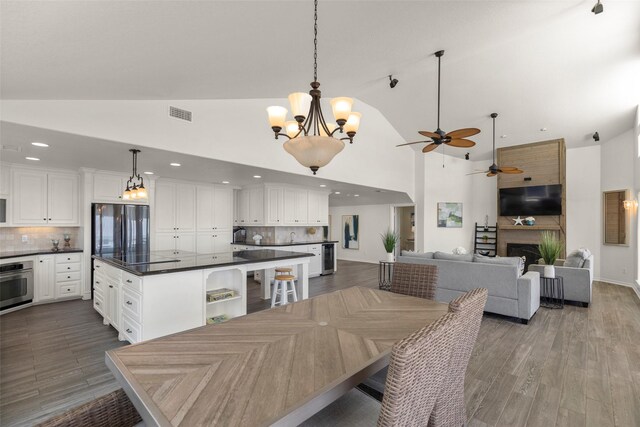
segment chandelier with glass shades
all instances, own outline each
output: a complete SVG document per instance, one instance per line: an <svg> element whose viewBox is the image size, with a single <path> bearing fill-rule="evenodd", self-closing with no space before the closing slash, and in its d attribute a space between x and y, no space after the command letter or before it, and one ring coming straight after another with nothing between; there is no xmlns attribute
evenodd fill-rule
<svg viewBox="0 0 640 427"><path fill-rule="evenodd" d="M122 198L124 200L144 200L148 198L148 194L146 189L144 186L144 181L140 174L138 174L137 169L137 154L141 151L137 149L131 149L129 150L133 155L133 163L132 174L126 183L126 187L123 193Z"/></svg>
<svg viewBox="0 0 640 427"><path fill-rule="evenodd" d="M301 92L292 93L288 96L294 120L287 120L287 109L280 106L272 106L267 109L270 124L277 140L280 135L288 139L284 144L284 149L296 159L300 164L311 169L314 175L322 167L326 166L344 147L344 139L352 143L360 124L361 113L351 112L353 99L345 97L333 98L330 102L336 124L326 122L320 105L321 93L319 89L320 84L317 80L317 9L318 1L314 0L314 81L310 84L312 88L308 94ZM348 135L339 139L334 136L337 132ZM280 133L284 129L286 133Z"/></svg>

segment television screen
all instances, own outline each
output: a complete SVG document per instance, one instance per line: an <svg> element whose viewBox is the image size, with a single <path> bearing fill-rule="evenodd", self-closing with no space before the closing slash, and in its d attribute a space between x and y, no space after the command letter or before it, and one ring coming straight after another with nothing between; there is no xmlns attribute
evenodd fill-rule
<svg viewBox="0 0 640 427"><path fill-rule="evenodd" d="M542 215L562 215L562 185L554 185L523 187L510 188L500 189L499 196L500 216L512 216L525 215L529 216Z"/></svg>

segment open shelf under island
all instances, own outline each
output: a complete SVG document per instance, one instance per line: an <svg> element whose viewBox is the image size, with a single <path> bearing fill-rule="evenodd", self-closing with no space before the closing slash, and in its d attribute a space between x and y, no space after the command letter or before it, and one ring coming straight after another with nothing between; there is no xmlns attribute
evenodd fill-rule
<svg viewBox="0 0 640 427"><path fill-rule="evenodd" d="M264 276L266 270L286 266L293 267L297 278L296 285L299 298L308 299L308 265L313 254L266 249L208 254L187 252L176 255L171 251L159 251L142 254L129 254L93 256L93 275L94 307L103 317L103 324L110 324L118 330L120 339L135 343L205 325L207 320L225 315L228 319L246 314L247 300L247 271L261 271ZM207 303L207 292L225 288L234 292L234 297Z"/></svg>

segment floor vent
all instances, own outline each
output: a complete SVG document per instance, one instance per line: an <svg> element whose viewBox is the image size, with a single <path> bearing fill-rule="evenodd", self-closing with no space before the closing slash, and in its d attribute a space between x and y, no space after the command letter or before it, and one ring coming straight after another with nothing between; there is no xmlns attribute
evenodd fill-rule
<svg viewBox="0 0 640 427"><path fill-rule="evenodd" d="M192 112L182 109L176 107L170 106L169 109L169 116L172 117L182 120L190 122L192 121Z"/></svg>

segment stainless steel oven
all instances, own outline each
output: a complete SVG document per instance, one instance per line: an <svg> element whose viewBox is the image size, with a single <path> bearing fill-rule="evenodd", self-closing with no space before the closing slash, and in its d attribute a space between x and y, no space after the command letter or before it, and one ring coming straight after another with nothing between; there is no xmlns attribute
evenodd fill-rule
<svg viewBox="0 0 640 427"><path fill-rule="evenodd" d="M6 309L26 303L32 302L34 294L34 286L33 261L23 261L19 262L13 262L0 265L0 310Z"/></svg>

